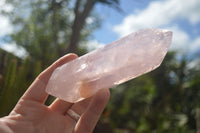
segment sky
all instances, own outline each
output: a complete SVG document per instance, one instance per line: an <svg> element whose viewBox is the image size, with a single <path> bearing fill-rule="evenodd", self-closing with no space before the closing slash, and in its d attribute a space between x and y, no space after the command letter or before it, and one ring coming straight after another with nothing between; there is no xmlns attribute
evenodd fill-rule
<svg viewBox="0 0 200 133"><path fill-rule="evenodd" d="M172 44L169 50L177 50L181 54L192 53L196 53L200 52L200 0L120 0L120 8L122 9L122 13L116 10L99 4L95 6L95 11L99 14L103 21L101 27L94 32L87 45L89 50L92 50L101 46L109 43L132 32L142 29L147 28L159 28L171 30L173 33L173 37ZM8 19L0 15L0 38L4 35L13 31L12 27L9 23ZM9 51L15 51L19 48L15 45L4 44L0 39L0 47L1 47ZM11 7L3 5L3 0L0 0L0 10L11 10ZM25 53L22 48L16 53L23 55Z"/></svg>
<svg viewBox="0 0 200 133"><path fill-rule="evenodd" d="M100 5L96 6L96 12L103 12L104 21L102 27L94 32L94 39L101 44L106 44L111 42L130 33L141 29L148 28L159 28L171 30L173 33L173 40L171 45L170 50L176 50L182 54L189 53L200 52L200 0L121 0L121 6L123 13L118 12L115 10Z"/></svg>

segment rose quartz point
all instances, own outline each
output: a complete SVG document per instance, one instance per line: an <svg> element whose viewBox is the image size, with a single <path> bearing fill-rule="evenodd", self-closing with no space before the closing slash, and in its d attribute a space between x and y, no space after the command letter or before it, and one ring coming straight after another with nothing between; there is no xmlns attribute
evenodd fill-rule
<svg viewBox="0 0 200 133"><path fill-rule="evenodd" d="M91 96L101 89L105 88L109 88L120 84L153 70L159 66L164 58L171 43L172 37L172 32L167 30L155 29L145 29L131 34L94 51L89 53L74 60L59 67L55 70L50 78L46 88L46 92L50 94L68 102L74 103Z"/></svg>

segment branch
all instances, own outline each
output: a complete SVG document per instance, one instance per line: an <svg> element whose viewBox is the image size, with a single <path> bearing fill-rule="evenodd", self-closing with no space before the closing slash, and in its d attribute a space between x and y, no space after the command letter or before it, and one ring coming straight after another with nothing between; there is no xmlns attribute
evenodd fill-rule
<svg viewBox="0 0 200 133"><path fill-rule="evenodd" d="M85 21L85 19L86 19L93 8L95 4L97 1L98 0L87 0L86 5L85 3L84 9L81 14L81 20Z"/></svg>
<svg viewBox="0 0 200 133"><path fill-rule="evenodd" d="M74 12L75 16L79 16L80 12L79 13L80 4L81 0L77 0L75 5Z"/></svg>

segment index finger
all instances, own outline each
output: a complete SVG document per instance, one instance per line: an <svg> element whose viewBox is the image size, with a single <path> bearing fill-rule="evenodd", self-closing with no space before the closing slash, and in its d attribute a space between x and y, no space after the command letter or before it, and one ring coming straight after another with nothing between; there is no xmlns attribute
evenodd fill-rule
<svg viewBox="0 0 200 133"><path fill-rule="evenodd" d="M74 59L78 57L76 54L68 54L64 56L55 62L49 67L41 73L31 85L22 97L24 99L29 100L33 100L39 102L44 103L44 102L46 99L48 95L45 91L46 87L46 86L51 75L56 68Z"/></svg>

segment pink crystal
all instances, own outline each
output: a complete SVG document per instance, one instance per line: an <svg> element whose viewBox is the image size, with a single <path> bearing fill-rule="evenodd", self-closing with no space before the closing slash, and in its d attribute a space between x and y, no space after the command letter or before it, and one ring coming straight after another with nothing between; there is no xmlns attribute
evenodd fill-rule
<svg viewBox="0 0 200 133"><path fill-rule="evenodd" d="M46 89L47 93L57 97L66 101L74 103L91 96L95 94L99 90L103 88L109 88L118 85L143 74L151 71L159 66L164 58L171 43L172 37L172 32L170 31L158 29L145 29L131 34L94 51L89 53L63 65L55 70L52 75L47 85Z"/></svg>

